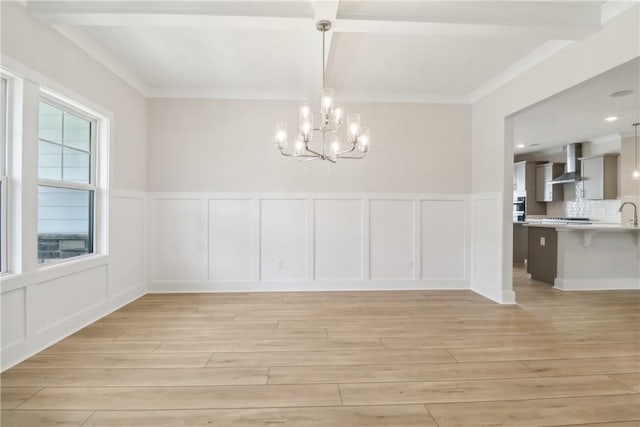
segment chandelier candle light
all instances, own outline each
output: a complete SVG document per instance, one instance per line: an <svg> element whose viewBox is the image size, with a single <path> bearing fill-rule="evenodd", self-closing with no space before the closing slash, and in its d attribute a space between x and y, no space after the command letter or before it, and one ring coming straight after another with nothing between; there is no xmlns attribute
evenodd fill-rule
<svg viewBox="0 0 640 427"><path fill-rule="evenodd" d="M321 20L316 23L316 29L322 32L322 87L320 105L320 118L318 126L314 128L314 118L310 107L306 103L301 106L299 118L299 130L291 151L287 152L288 142L287 123L280 123L276 124L275 139L275 145L283 156L295 157L299 163L316 160L326 160L332 163L336 163L338 159L363 159L370 148L370 136L369 129L360 127L360 116L356 114L347 115L347 128L346 147L342 147L338 137L338 132L343 123L344 111L341 107L334 104L333 90L325 87L325 32L331 29L331 21ZM311 144L318 138L320 143Z"/></svg>

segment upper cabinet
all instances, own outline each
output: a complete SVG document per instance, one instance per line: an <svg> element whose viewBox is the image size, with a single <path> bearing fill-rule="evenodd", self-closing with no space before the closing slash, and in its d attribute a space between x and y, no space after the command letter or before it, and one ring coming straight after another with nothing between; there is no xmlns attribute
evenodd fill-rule
<svg viewBox="0 0 640 427"><path fill-rule="evenodd" d="M563 200L563 185L555 185L550 183L554 178L562 174L564 170L564 164L560 163L545 163L547 164L540 165L536 167L536 190L535 194L537 202L546 202L559 201Z"/></svg>
<svg viewBox="0 0 640 427"><path fill-rule="evenodd" d="M536 176L535 171L536 167L536 163L532 162L522 161L514 164L514 169L513 192L514 197L525 197L525 211L526 215L540 215L546 214L546 204L537 202L535 197L536 189Z"/></svg>
<svg viewBox="0 0 640 427"><path fill-rule="evenodd" d="M582 165L582 172L583 198L591 200L617 199L617 154L605 154L601 155L580 158Z"/></svg>
<svg viewBox="0 0 640 427"><path fill-rule="evenodd" d="M526 196L526 162L522 161L514 164L514 179L513 190L516 196Z"/></svg>

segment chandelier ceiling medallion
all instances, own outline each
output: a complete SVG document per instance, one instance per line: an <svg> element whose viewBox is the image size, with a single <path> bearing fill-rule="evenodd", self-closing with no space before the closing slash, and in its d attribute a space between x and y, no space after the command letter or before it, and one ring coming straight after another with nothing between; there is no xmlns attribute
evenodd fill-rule
<svg viewBox="0 0 640 427"><path fill-rule="evenodd" d="M331 29L331 22L326 20L316 22L316 29L322 32L322 85L319 122L315 128L312 110L306 102L301 107L299 117L299 130L291 151L287 150L288 144L287 123L277 123L275 134L275 145L283 156L295 157L298 162L306 162L316 160L326 160L332 163L336 163L338 159L363 159L370 148L370 136L369 129L360 127L360 114L351 114L347 116L347 131L346 144L341 144L338 133L343 123L344 111L340 106L336 106L332 89L325 88L325 32Z"/></svg>

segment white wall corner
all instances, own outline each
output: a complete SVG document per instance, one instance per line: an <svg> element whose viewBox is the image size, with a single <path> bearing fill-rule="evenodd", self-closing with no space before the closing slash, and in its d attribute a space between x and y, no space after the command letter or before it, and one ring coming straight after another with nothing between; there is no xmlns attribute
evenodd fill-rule
<svg viewBox="0 0 640 427"><path fill-rule="evenodd" d="M80 312L75 313L38 333L30 335L28 329L26 338L2 350L0 371L4 371L36 354L105 316L142 296L147 292L144 284L139 284L122 293Z"/></svg>

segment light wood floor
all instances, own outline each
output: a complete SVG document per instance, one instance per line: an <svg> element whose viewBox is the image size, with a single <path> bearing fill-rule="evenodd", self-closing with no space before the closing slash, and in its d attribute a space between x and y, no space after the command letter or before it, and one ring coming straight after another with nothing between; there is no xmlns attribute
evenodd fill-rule
<svg viewBox="0 0 640 427"><path fill-rule="evenodd" d="M527 281L522 270L517 268L515 280L519 306L499 306L469 291L147 295L2 374L2 426L218 426L359 427L545 426L640 427L640 292L560 292L540 283Z"/></svg>

